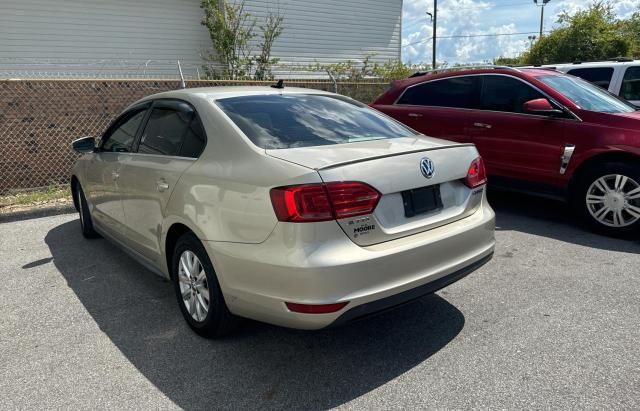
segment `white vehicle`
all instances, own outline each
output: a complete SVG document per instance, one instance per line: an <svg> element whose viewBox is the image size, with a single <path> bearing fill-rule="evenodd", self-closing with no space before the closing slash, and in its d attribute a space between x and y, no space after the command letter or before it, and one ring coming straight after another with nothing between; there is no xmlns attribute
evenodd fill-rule
<svg viewBox="0 0 640 411"><path fill-rule="evenodd" d="M592 62L578 62L566 64L544 65L540 67L552 68L584 79L601 87L616 95L617 95L637 106L640 106L640 60L634 60L621 58L608 61Z"/></svg>
<svg viewBox="0 0 640 411"><path fill-rule="evenodd" d="M347 321L403 303L437 290L469 274L492 257L494 246L494 213L486 200L484 166L475 146L425 137L379 112L346 97L321 91L279 87L224 87L180 90L149 96L129 107L106 131L98 144L91 136L74 141L74 149L82 154L73 170L72 187L83 234L90 238L99 234L115 242L150 269L173 280L179 306L188 324L202 336L216 336L229 332L235 315L288 327L317 329Z"/></svg>

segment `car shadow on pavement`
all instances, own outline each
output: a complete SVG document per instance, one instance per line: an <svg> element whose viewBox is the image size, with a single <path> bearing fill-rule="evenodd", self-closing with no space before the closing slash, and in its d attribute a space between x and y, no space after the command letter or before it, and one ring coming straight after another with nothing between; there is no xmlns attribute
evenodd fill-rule
<svg viewBox="0 0 640 411"><path fill-rule="evenodd" d="M455 338L464 326L464 316L458 309L437 295L431 295L386 313L337 328L312 332L291 330L250 321L246 321L234 336L220 340L207 340L197 336L190 330L182 318L170 283L145 269L113 245L104 240L87 241L81 237L77 221L70 221L49 231L45 239L53 257L53 262L93 319L114 344L143 375L177 405L186 409L217 408L289 408L322 409L340 405L375 389L419 365Z"/></svg>
<svg viewBox="0 0 640 411"><path fill-rule="evenodd" d="M633 253L640 253L640 239L617 239L597 234L589 231L581 220L576 217L568 204L560 201L518 193L490 190L488 194L489 202L496 212L496 231L517 231L558 240L584 246L606 250Z"/></svg>

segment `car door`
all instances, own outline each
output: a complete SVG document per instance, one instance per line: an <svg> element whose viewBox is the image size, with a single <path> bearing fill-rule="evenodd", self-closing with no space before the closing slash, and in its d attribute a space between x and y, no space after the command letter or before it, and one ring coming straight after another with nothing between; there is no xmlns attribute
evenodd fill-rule
<svg viewBox="0 0 640 411"><path fill-rule="evenodd" d="M130 158L136 136L140 129L149 104L143 104L129 110L116 119L104 134L99 145L92 159L86 168L84 187L93 220L98 226L109 234L121 240L124 235L125 218L120 193L119 180L122 167Z"/></svg>
<svg viewBox="0 0 640 411"><path fill-rule="evenodd" d="M560 185L564 177L560 174L561 158L566 144L565 133L565 121L575 121L567 118L562 118L552 115L539 115L525 112L523 106L526 101L541 98L548 98L543 93L523 80L508 75L488 74L482 76L480 103L480 109L470 113L473 129L473 140L484 159L489 174L510 179L525 180L535 183Z"/></svg>
<svg viewBox="0 0 640 411"><path fill-rule="evenodd" d="M164 216L164 211L175 186L183 172L192 164L204 148L205 136L202 124L193 107L184 101L174 100L155 100L150 110L147 121L136 145L136 151L120 171L120 179L122 202L126 219L127 245L151 261L157 261L161 253L161 238Z"/></svg>
<svg viewBox="0 0 640 411"><path fill-rule="evenodd" d="M408 87L393 106L383 106L381 110L425 135L447 139L459 142L471 142L468 118L468 111L476 106L479 94L479 84L477 76L458 76L433 80Z"/></svg>

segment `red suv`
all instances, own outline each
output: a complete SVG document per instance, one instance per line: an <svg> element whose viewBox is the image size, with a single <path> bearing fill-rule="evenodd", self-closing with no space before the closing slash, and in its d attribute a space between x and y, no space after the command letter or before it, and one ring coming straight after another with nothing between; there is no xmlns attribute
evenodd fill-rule
<svg viewBox="0 0 640 411"><path fill-rule="evenodd" d="M621 235L640 231L640 114L633 105L579 78L548 69L497 68L420 73L393 83L390 89L371 105L424 134L454 141L474 143L483 157L493 186L537 193L567 199L595 230L612 235Z"/></svg>

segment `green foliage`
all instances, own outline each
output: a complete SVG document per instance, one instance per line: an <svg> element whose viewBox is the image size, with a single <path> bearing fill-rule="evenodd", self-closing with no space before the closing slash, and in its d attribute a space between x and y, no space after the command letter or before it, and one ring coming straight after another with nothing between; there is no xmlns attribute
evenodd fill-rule
<svg viewBox="0 0 640 411"><path fill-rule="evenodd" d="M628 19L620 22L620 29L624 38L630 41L630 50L628 55L637 57L640 56L640 11L635 13Z"/></svg>
<svg viewBox="0 0 640 411"><path fill-rule="evenodd" d="M260 80L272 78L271 67L279 60L271 58L271 50L275 40L283 33L283 16L270 12L265 19L265 23L259 26L261 33L262 40L259 45L260 51L258 55L254 55L252 48L253 41L258 35L254 32L258 21L252 18L252 14L245 10L245 1L231 3L227 0L202 0L201 4L204 14L201 23L208 29L213 49L213 53L208 53L202 57L209 63L203 67L208 78L241 79L250 79L252 76Z"/></svg>
<svg viewBox="0 0 640 411"><path fill-rule="evenodd" d="M306 71L326 73L338 80L349 81L360 81L366 79L375 79L389 81L405 78L417 71L425 70L425 66L406 64L399 60L390 60L384 63L371 63L372 56L367 56L360 62L349 60L331 64L321 64L317 62L314 64L298 68L299 70Z"/></svg>
<svg viewBox="0 0 640 411"><path fill-rule="evenodd" d="M522 61L521 57L507 57L501 56L493 60L493 64L496 65L508 66L521 64L523 62Z"/></svg>
<svg viewBox="0 0 640 411"><path fill-rule="evenodd" d="M558 22L559 27L533 44L530 50L523 54L521 61L526 64L548 64L577 61L603 60L619 56L627 56L638 50L640 19L637 13L629 20L617 20L613 11L611 3L603 1L596 1L587 9L571 15L565 12L559 16Z"/></svg>
<svg viewBox="0 0 640 411"><path fill-rule="evenodd" d="M271 50L274 42L282 33L284 29L283 25L284 17L278 13L269 12L265 20L265 23L259 27L263 34L263 39L259 46L261 51L260 55L255 60L256 65L255 78L257 80L265 80L274 79L270 68L274 65L278 63L279 59L275 58L271 58Z"/></svg>

